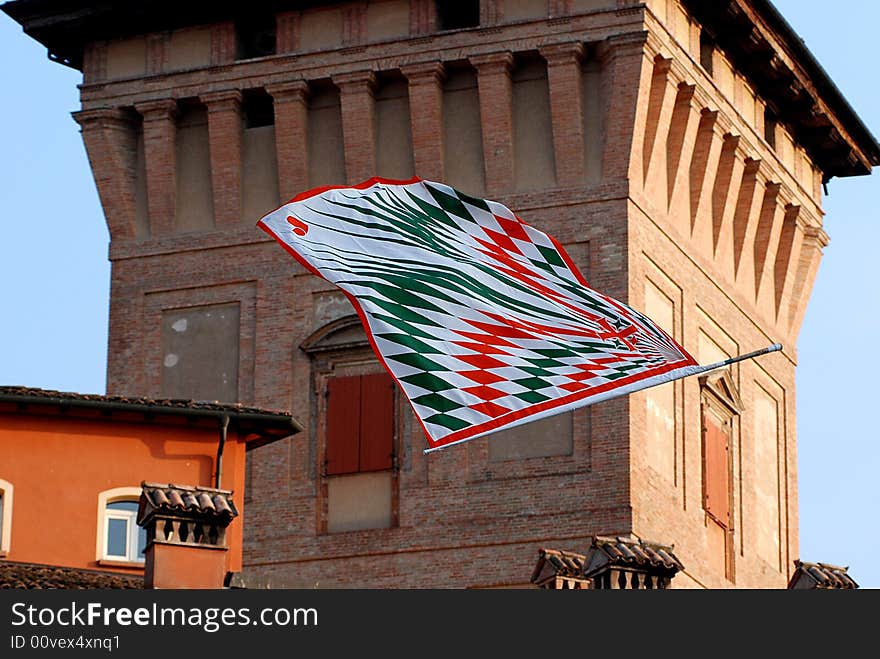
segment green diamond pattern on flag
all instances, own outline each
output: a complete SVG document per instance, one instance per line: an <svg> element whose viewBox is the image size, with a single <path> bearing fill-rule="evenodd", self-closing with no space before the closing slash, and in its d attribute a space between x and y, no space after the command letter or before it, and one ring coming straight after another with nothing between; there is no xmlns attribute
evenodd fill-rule
<svg viewBox="0 0 880 659"><path fill-rule="evenodd" d="M692 357L655 323L635 310L590 288L560 244L548 235L527 224L499 203L466 195L446 185L419 179L392 181L373 178L357 186L321 188L306 192L262 218L258 224L310 271L342 288L357 310L375 352L397 382L424 428L431 450L689 375L701 370Z"/></svg>

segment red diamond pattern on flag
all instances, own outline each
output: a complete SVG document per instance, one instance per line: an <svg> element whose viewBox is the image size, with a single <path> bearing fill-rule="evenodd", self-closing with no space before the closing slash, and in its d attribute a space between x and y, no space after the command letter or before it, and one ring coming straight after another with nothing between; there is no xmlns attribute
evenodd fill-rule
<svg viewBox="0 0 880 659"><path fill-rule="evenodd" d="M552 237L527 224L498 202L471 197L446 185L418 179L407 181L372 179L353 187L322 188L306 192L262 218L258 224L310 271L342 288L356 309L376 353L411 404L432 450L702 371L691 356L651 320L631 308L590 288L562 247Z"/></svg>

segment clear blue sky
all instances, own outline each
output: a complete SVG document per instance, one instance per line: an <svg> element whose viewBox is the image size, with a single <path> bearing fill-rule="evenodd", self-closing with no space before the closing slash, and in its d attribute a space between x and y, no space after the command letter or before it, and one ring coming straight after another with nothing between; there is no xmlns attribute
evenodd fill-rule
<svg viewBox="0 0 880 659"><path fill-rule="evenodd" d="M78 108L79 73L49 61L44 48L22 34L20 27L4 15L0 16L0 150L0 222L0 275L3 315L0 324L0 384L15 384L82 392L104 392L109 285L108 234L78 128L69 113ZM880 279L880 217L880 172L870 177L832 180L825 203L825 225L830 237L798 344L799 360L797 400L801 559L847 565L863 587L880 587L880 561L875 560L880 538L876 520L880 502L876 481L880 478L880 432L872 411L877 402L873 389L880 364L875 348L880 344L880 318L877 290ZM880 134L880 92L876 67L877 27L880 22L880 3L873 0L776 0L776 4L872 131Z"/></svg>

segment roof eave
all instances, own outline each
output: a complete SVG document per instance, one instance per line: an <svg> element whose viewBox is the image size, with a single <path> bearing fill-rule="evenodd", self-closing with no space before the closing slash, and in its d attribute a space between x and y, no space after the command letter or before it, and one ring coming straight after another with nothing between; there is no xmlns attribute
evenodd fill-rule
<svg viewBox="0 0 880 659"><path fill-rule="evenodd" d="M53 407L65 409L89 409L104 412L129 412L154 418L165 416L192 418L208 418L222 420L225 415L241 432L250 432L254 437L246 440L247 450L251 450L301 432L304 427L290 415L279 412L236 411L233 407L213 409L194 408L109 400L88 400L58 396L48 396L0 393L0 403L6 403L22 406L32 406Z"/></svg>
<svg viewBox="0 0 880 659"><path fill-rule="evenodd" d="M807 150L811 158L822 171L824 182L833 177L868 175L874 166L880 165L880 145L794 30L768 0L721 0L709 3L698 0L682 0L693 17L712 34L718 45L732 60L735 67L748 78L764 101L772 108L779 110L779 119L793 130L795 139ZM791 68L780 54L790 57L793 63Z"/></svg>

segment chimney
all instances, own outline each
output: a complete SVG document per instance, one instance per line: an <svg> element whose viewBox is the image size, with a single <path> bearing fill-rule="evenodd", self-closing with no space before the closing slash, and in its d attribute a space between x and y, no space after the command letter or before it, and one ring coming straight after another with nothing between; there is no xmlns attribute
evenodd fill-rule
<svg viewBox="0 0 880 659"><path fill-rule="evenodd" d="M540 549L538 562L531 577L531 582L539 588L546 589L591 589L591 580L583 578L584 556L573 552L550 549Z"/></svg>
<svg viewBox="0 0 880 659"><path fill-rule="evenodd" d="M631 538L594 536L584 564L583 577L591 581L593 589L668 589L671 580L684 567L673 552L673 547Z"/></svg>
<svg viewBox="0 0 880 659"><path fill-rule="evenodd" d="M589 552L585 555L553 549L540 549L538 562L531 576L531 582L542 589L667 589L672 578L684 568L671 547L634 538L593 536Z"/></svg>
<svg viewBox="0 0 880 659"><path fill-rule="evenodd" d="M822 563L811 563L794 560L795 569L789 582L788 589L858 589L858 585L848 573L848 568Z"/></svg>
<svg viewBox="0 0 880 659"><path fill-rule="evenodd" d="M232 491L201 487L157 484L143 482L139 505L137 524L147 530L147 542L145 553L144 587L148 589L219 589L223 587L227 569L226 528L238 514L231 497Z"/></svg>

